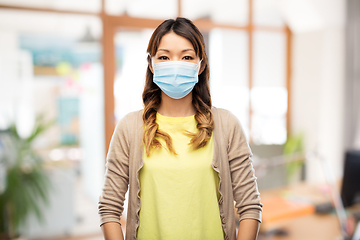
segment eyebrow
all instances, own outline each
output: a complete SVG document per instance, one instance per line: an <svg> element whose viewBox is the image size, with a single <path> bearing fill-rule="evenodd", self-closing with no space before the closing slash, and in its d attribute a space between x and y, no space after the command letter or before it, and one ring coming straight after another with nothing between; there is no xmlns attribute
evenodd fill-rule
<svg viewBox="0 0 360 240"><path fill-rule="evenodd" d="M180 52L183 52L191 51L195 52L193 49L185 49ZM171 52L169 50L165 49L158 49L158 51L160 51Z"/></svg>

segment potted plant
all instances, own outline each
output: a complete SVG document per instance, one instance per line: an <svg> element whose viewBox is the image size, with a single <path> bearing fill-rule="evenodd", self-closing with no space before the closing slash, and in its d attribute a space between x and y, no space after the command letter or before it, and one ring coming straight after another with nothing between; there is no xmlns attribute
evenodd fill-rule
<svg viewBox="0 0 360 240"><path fill-rule="evenodd" d="M41 116L37 117L33 131L30 136L22 139L19 135L15 124L4 130L0 130L0 168L3 176L1 178L5 181L0 182L0 209L0 240L17 238L22 235L19 231L20 227L24 225L29 214L33 213L39 222L43 222L42 207L49 204L49 192L51 185L45 169L43 161L33 148L33 143L35 139L52 125L53 121L45 123L44 118Z"/></svg>
<svg viewBox="0 0 360 240"><path fill-rule="evenodd" d="M284 146L283 155L286 156L293 156L296 154L304 155L304 148L303 146L304 136L301 132L300 134L294 135L289 136ZM287 182L291 184L291 183L295 183L304 178L303 176L305 160L305 156L302 157L304 158L300 158L295 161L290 161L292 162L287 163L286 168Z"/></svg>

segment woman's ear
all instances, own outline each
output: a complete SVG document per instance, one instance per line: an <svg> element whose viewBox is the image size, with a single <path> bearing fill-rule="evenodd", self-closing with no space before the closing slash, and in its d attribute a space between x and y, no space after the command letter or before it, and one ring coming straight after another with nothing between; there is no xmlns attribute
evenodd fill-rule
<svg viewBox="0 0 360 240"><path fill-rule="evenodd" d="M148 56L148 66L151 72L154 74L153 68L152 59L149 54Z"/></svg>
<svg viewBox="0 0 360 240"><path fill-rule="evenodd" d="M203 64L203 61L200 61L199 65L200 63L200 67L198 75L201 75L205 68L205 64Z"/></svg>

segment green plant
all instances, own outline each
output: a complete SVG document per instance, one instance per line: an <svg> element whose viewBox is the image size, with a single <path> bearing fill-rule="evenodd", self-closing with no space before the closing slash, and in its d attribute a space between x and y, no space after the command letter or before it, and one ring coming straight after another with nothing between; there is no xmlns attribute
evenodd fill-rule
<svg viewBox="0 0 360 240"><path fill-rule="evenodd" d="M5 169L5 187L3 192L0 192L0 238L6 239L10 239L18 236L20 226L24 225L29 214L34 213L39 222L43 222L42 209L42 205L49 205L49 192L51 185L44 166L43 161L33 148L33 143L36 138L50 127L55 121L45 122L43 116L38 116L32 133L28 138L20 138L15 124L13 124L7 129L0 131L0 163Z"/></svg>
<svg viewBox="0 0 360 240"><path fill-rule="evenodd" d="M304 154L304 150L303 146L304 136L301 132L300 134L294 135L289 136L284 146L284 148L283 152L284 156L290 156L296 154ZM302 169L304 165L304 159L299 158L295 161L290 162L286 164L287 181L289 182L293 179L294 175Z"/></svg>

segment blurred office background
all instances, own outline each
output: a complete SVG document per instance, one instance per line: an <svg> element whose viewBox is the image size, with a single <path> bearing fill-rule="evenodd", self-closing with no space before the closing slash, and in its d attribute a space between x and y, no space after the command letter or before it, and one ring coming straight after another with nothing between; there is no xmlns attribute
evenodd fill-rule
<svg viewBox="0 0 360 240"><path fill-rule="evenodd" d="M210 82L214 106L229 109L240 119L254 154L254 164L258 173L260 191L285 186L303 181L309 184L316 184L326 182L320 162L307 159L305 153L314 152L327 160L337 181L342 179L345 151L360 149L360 87L359 72L360 2L355 0L153 0L0 0L0 128L5 136L10 126L15 125L20 138L25 139L31 136L38 123L37 116L43 116L43 122L52 122L50 126L32 142L32 149L43 159L46 173L55 190L49 191L50 204L40 208L45 220L43 224L37 222L34 214L29 215L21 231L24 239L101 239L97 209L97 203L103 182L105 157L115 125L126 113L143 108L141 96L145 77L147 44L154 29L165 19L181 16L189 18L199 27L205 39L211 72ZM0 195L6 188L6 165L4 160L0 165ZM0 142L0 157L6 158L8 149ZM283 162L299 160L300 164L290 165ZM281 158L285 154L296 157Z"/></svg>

